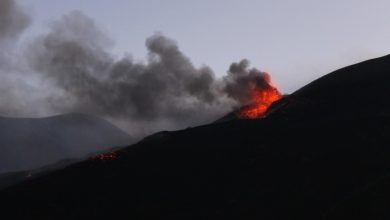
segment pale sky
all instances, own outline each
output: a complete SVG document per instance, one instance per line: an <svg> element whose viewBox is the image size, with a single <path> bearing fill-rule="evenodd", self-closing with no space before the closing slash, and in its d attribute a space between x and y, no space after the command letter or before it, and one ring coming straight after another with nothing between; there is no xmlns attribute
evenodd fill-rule
<svg viewBox="0 0 390 220"><path fill-rule="evenodd" d="M158 31L177 41L182 51L190 58L197 67L205 64L211 67L218 76L223 76L231 63L246 58L251 61L252 66L271 74L274 82L285 93L290 93L318 77L343 66L367 59L388 54L390 50L390 1L386 0L290 0L174 0L18 0L19 4L23 6L33 18L33 23L24 37L29 38L46 31L49 23L74 10L78 10L93 18L99 26L103 28L115 43L113 53L119 56L127 52L137 59L144 59L146 55L145 39Z"/></svg>

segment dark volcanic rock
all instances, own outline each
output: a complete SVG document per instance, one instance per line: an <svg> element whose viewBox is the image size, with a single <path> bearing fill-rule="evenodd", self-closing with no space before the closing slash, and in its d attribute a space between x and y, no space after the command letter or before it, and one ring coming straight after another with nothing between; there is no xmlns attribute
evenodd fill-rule
<svg viewBox="0 0 390 220"><path fill-rule="evenodd" d="M117 151L115 160L89 160L0 192L0 202L5 203L3 214L12 214L15 219L93 219L97 218L118 219L293 219L309 220L318 219L388 219L390 160L390 121L387 97L390 93L390 77L390 57L386 56L339 70L312 83L276 103L268 117L258 120L232 120L175 132L161 132L133 146ZM357 215L354 206L359 208Z"/></svg>
<svg viewBox="0 0 390 220"><path fill-rule="evenodd" d="M390 103L388 98L390 94L390 55L370 60L347 67L341 69L320 78L295 92L289 97L292 101L291 109L288 107L283 108L283 111L290 115L303 113L302 117L306 119L310 117L317 118L322 117L357 118L372 115L377 115L390 116Z"/></svg>

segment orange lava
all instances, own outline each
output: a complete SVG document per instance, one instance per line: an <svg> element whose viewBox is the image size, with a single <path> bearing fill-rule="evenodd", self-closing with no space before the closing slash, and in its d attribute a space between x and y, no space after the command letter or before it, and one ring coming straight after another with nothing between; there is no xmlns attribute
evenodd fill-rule
<svg viewBox="0 0 390 220"><path fill-rule="evenodd" d="M267 88L253 88L251 92L252 102L250 105L245 107L238 112L238 117L243 118L251 119L260 118L264 116L266 112L273 102L274 102L282 98L282 96L276 87L272 86L270 81L266 87Z"/></svg>

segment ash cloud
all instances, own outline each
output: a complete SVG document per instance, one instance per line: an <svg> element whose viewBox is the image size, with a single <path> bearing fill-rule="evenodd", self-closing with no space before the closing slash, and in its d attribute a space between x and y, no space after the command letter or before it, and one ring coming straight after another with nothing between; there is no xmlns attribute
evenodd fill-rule
<svg viewBox="0 0 390 220"><path fill-rule="evenodd" d="M76 11L64 16L51 24L49 33L39 37L29 44L21 59L28 63L28 74L23 74L25 81L37 81L36 90L35 94L43 94L30 98L40 104L31 104L28 108L44 114L54 114L70 112L80 112L95 115L107 119L124 128L133 135L138 137L160 130L180 129L189 126L197 125L213 121L234 109L247 104L251 101L248 92L253 86L263 86L268 85L268 75L258 70L249 68L249 63L246 59L231 65L227 75L222 78L216 78L214 73L210 67L204 66L197 68L191 62L181 51L176 42L160 34L156 34L150 37L146 41L148 56L145 62L136 62L130 57L124 57L118 60L109 52L112 41L99 28L94 21L80 12ZM19 14L20 22L9 23L9 34L22 29L24 23L19 9L14 9L11 17ZM3 19L0 24L7 23L7 19ZM13 108L13 113L17 112L17 108ZM32 92L25 92L26 97ZM5 113L0 108L0 115ZM0 38L6 38L3 34Z"/></svg>
<svg viewBox="0 0 390 220"><path fill-rule="evenodd" d="M247 104L251 102L251 91L254 89L268 89L270 86L270 76L267 72L262 72L255 68L249 68L249 60L244 59L237 63L232 63L228 71L228 76L224 78L225 82L224 91L227 95L235 100L242 105Z"/></svg>
<svg viewBox="0 0 390 220"><path fill-rule="evenodd" d="M24 30L28 27L30 23L30 19L28 15L21 10L14 0L2 0L0 3L0 65L0 69L9 68L12 63L12 56L14 56L13 47Z"/></svg>
<svg viewBox="0 0 390 220"><path fill-rule="evenodd" d="M22 34L28 27L31 22L30 18L18 5L14 0L1 0L0 3L0 104L0 115L19 114L28 113L26 111L29 98L25 98L28 94L30 98L35 97L34 91L36 91L35 86L30 85L34 80L35 77L28 77L28 81L23 74L24 70L24 65L23 56L18 53L18 41Z"/></svg>
<svg viewBox="0 0 390 220"><path fill-rule="evenodd" d="M20 9L14 0L2 0L0 3L0 42L3 43L3 41L18 38L22 31L26 29L30 23L30 19L28 15L24 11Z"/></svg>

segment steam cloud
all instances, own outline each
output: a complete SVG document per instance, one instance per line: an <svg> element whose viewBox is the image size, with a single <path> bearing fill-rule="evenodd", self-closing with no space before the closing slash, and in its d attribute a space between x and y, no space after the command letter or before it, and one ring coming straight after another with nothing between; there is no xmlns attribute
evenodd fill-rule
<svg viewBox="0 0 390 220"><path fill-rule="evenodd" d="M246 59L231 65L226 76L220 79L216 78L212 70L206 66L196 68L182 52L174 41L160 34L156 34L145 40L149 55L144 63L136 62L130 57L124 57L118 60L108 51L112 42L97 26L94 21L80 12L76 11L64 16L59 20L51 24L49 33L39 37L32 42L21 52L9 59L1 58L0 83L1 100L0 115L26 116L35 115L39 116L71 112L79 112L96 115L109 120L136 136L140 136L164 129L176 129L200 124L212 121L232 110L250 102L248 91L254 86L268 86L268 75L258 70L249 68L249 63ZM29 22L28 16L23 13L12 0L3 0L0 4L0 41L10 45L9 39L14 39L26 28ZM15 39L12 44L16 45Z"/></svg>

